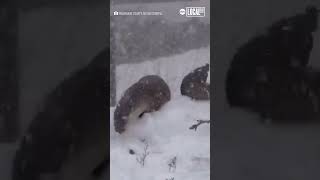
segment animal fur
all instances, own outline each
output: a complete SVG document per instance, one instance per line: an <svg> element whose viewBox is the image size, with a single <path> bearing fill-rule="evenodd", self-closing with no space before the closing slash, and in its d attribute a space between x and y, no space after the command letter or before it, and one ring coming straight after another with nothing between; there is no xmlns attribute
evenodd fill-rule
<svg viewBox="0 0 320 180"><path fill-rule="evenodd" d="M183 78L180 89L182 95L187 96L193 99L198 100L209 100L210 98L210 86L211 85L206 82L208 77L209 68L209 64L207 64L198 68L197 68Z"/></svg>
<svg viewBox="0 0 320 180"><path fill-rule="evenodd" d="M137 82L127 89L117 105L114 114L114 123L115 131L121 134L125 131L128 122L139 118L142 114L159 110L165 103L169 101L171 97L170 90L168 86L164 80L160 77L156 75L149 75L143 77Z"/></svg>

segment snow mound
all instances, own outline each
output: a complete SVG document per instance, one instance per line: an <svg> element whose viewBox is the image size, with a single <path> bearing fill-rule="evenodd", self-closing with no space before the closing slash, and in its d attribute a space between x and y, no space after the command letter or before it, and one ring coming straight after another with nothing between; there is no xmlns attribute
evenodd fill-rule
<svg viewBox="0 0 320 180"><path fill-rule="evenodd" d="M119 135L114 131L113 120L113 114L114 108L110 108L111 129L110 151L111 164L110 165L110 176L112 180L163 180L172 178L176 179L191 180L210 180L210 126L207 124L203 124L198 127L197 132L188 128L197 122L196 120L201 119L206 120L210 119L210 105L209 101L203 101L197 102L185 97L180 96L173 99L163 106L159 111L151 113L146 113L141 120L128 124L126 133ZM147 152L149 153L145 159L145 163L143 167L138 161L144 153L144 148L148 145ZM175 158L176 167L170 169L168 164ZM136 154L129 154L130 148Z"/></svg>

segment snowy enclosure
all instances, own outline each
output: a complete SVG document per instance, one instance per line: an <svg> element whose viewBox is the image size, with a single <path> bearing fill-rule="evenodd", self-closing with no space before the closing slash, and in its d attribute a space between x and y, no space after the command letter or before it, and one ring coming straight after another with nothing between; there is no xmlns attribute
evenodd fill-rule
<svg viewBox="0 0 320 180"><path fill-rule="evenodd" d="M202 180L210 180L210 125L206 124L201 125L197 131L188 129L199 119L210 120L210 101L204 101L200 102L192 101L190 98L181 96L180 91L180 86L184 76L196 68L209 62L210 56L209 47L206 48L191 50L185 53L143 62L135 64L124 64L117 66L116 74L118 100L124 91L144 75L155 74L160 75L168 84L172 94L172 99L157 112L147 114L137 122L129 123L128 130L125 135L119 135L114 131L113 118L113 112L114 108L110 108L110 141L110 155L111 159L110 170L111 180L162 180L168 178L191 180L195 179ZM145 164L142 168L138 160L143 155L146 144L139 141L139 139L145 139L148 144L148 155L145 160ZM173 171L168 164L174 158L176 158L176 164ZM128 154L131 148L136 154Z"/></svg>
<svg viewBox="0 0 320 180"><path fill-rule="evenodd" d="M162 68L162 75L166 72L171 73L164 70L164 64L159 61L166 60L162 57L176 56L190 50L204 48L208 48L210 43L210 0L179 1L163 2L160 0L158 2L148 3L131 3L111 4L111 18L110 35L112 63L119 67L115 68L120 72L122 67L126 67L120 64L135 64L146 61L156 61L163 66L158 69L148 70L146 71L156 73ZM179 9L190 6L198 6L206 8L206 16L201 18L192 18L179 15ZM158 11L163 13L159 16L113 16L113 11ZM122 80L113 84L113 76L117 76L117 79L122 79L125 77L119 77L122 73L116 72L111 68L111 98L118 95L119 91L114 89L123 88L116 83L122 83ZM204 57L199 57L197 61L201 62L210 61ZM182 57L189 63L193 61L193 58ZM137 67L138 69L140 65L135 65L131 68ZM134 82L137 77L132 77ZM184 71L180 67L178 71ZM195 53L190 52L190 56ZM172 72L169 76L173 76ZM171 65L165 65L168 67ZM115 105L115 103L110 104Z"/></svg>
<svg viewBox="0 0 320 180"><path fill-rule="evenodd" d="M112 180L163 180L172 178L176 179L193 180L210 180L210 125L206 124L200 125L196 132L188 128L194 124L196 119L210 119L210 106L209 102L195 102L186 97L179 96L174 98L170 101L158 112L146 114L138 123L131 126L125 136L119 136L114 130L112 120L110 123L111 130L110 153L111 161L110 168L110 176ZM143 155L146 144L139 141L139 139L145 139L148 144L147 150L148 154L145 160L145 164L143 168L137 160ZM113 108L110 108L110 119L113 119ZM174 158L177 158L173 166L168 165ZM136 154L129 154L129 149L133 150Z"/></svg>
<svg viewBox="0 0 320 180"><path fill-rule="evenodd" d="M163 180L172 178L177 179L191 180L195 179L200 180L210 180L210 125L206 124L201 125L197 131L188 129L199 119L206 120L210 120L210 101L204 101L196 102L187 97L180 96L180 87L183 77L196 68L210 62L210 47L203 48L191 50L184 53L156 59L135 64L122 64L116 67L116 76L118 100L126 89L138 80L144 75L155 74L161 76L168 84L172 94L172 99L162 107L160 111L152 113L148 113L138 122L131 123L128 127L128 132L124 135L119 135L114 131L113 118L113 112L114 108L110 108L110 141L110 155L111 159L110 170L110 176L112 180ZM145 139L148 144L148 150L149 154L146 158L143 168L137 160L143 155L146 144L139 141L139 139ZM168 165L173 158L176 158L174 170ZM129 154L129 149L133 150L137 153L133 155Z"/></svg>
<svg viewBox="0 0 320 180"><path fill-rule="evenodd" d="M113 116L114 107L110 107L110 144L110 176L112 180L175 180L179 179L190 180L210 180L210 124L200 125L197 131L188 129L199 120L210 120L210 101L195 101L181 95L180 88L183 78L195 69L210 62L210 32L209 21L210 17L209 0L193 1L184 1L145 3L118 4L112 5L110 14L114 11L161 11L164 15L157 17L146 16L136 17L111 16L111 51L111 55L115 63L115 79L116 103L120 100L125 90L145 75L159 75L168 85L171 92L171 100L162 107L159 111L151 113L145 113L142 118L137 121L130 121L125 133L120 135L114 131ZM206 18L189 18L179 15L179 9L191 6L206 6Z"/></svg>

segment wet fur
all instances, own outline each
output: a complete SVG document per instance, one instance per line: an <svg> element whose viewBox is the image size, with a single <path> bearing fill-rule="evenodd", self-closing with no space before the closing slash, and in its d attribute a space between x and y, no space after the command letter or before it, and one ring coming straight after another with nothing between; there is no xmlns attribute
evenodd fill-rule
<svg viewBox="0 0 320 180"><path fill-rule="evenodd" d="M160 77L155 75L148 75L150 76L145 76L126 90L117 105L114 114L114 123L115 131L121 134L126 130L126 126L128 122L135 119L139 119L139 116L143 113L145 113L159 110L165 103L169 101L171 97L170 90L168 86L164 80Z"/></svg>
<svg viewBox="0 0 320 180"><path fill-rule="evenodd" d="M209 100L210 98L210 84L206 83L208 77L209 65L210 64L207 64L198 68L197 68L183 78L180 89L181 93L183 96L187 96L193 99L198 100Z"/></svg>

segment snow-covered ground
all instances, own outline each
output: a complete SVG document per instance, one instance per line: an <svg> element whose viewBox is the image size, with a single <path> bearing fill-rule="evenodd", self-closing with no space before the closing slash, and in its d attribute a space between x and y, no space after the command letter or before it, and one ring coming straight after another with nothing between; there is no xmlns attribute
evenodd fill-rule
<svg viewBox="0 0 320 180"><path fill-rule="evenodd" d="M144 75L153 74L160 75L168 84L172 94L172 99L157 112L145 114L141 120L129 124L125 134L119 135L114 130L113 121L110 122L111 133L110 138L110 155L111 159L110 170L110 176L112 180L176 180L180 179L187 180L210 180L210 126L202 123L196 131L188 129L199 119L206 120L210 119L210 101L193 101L186 97L180 96L180 85L184 76L196 68L201 66L209 62L210 55L209 48L205 48L192 50L185 53L144 62L137 64L127 64L119 65L116 70L117 94L117 99L119 99L124 91ZM144 154L146 145L148 145L147 152L150 152L145 159L145 164L143 167L138 161ZM176 168L170 169L168 164L176 157ZM113 112L114 108L110 108L110 119L113 120ZM129 153L130 148L136 153L134 154ZM143 138L146 142L142 142Z"/></svg>
<svg viewBox="0 0 320 180"><path fill-rule="evenodd" d="M186 97L175 97L164 106L157 112L147 114L138 122L133 123L128 126L128 131L121 135L117 134L114 130L112 121L111 128L110 155L111 159L110 172L110 176L112 180L165 180L170 178L188 180L210 180L210 126L207 124L200 125L196 132L188 128L196 123L197 119L210 119L210 107L209 102L195 102ZM143 166L139 163L137 159L141 158L145 151L144 149L148 143L147 153L149 152L145 160L145 165ZM169 172L169 163L176 156L176 168ZM113 119L113 108L110 108L110 119ZM129 149L133 150L136 154L130 154ZM145 143L140 141L145 138Z"/></svg>

